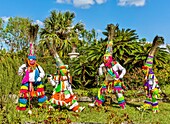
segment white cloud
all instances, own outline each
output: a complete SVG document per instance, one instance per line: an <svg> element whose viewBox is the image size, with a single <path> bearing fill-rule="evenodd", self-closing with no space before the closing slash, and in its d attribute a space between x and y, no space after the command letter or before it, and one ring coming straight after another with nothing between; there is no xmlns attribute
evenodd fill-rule
<svg viewBox="0 0 170 124"><path fill-rule="evenodd" d="M3 16L5 17L1 17L3 21L4 20L6 22L8 22L8 20L10 17Z"/></svg>
<svg viewBox="0 0 170 124"><path fill-rule="evenodd" d="M102 4L108 1L106 0L96 0L97 5L98 4Z"/></svg>
<svg viewBox="0 0 170 124"><path fill-rule="evenodd" d="M94 0L73 0L73 3L75 7L85 8L89 8L91 5L95 4Z"/></svg>
<svg viewBox="0 0 170 124"><path fill-rule="evenodd" d="M42 21L38 20L37 21L36 19L35 24L37 24L41 27L45 25L44 24Z"/></svg>
<svg viewBox="0 0 170 124"><path fill-rule="evenodd" d="M71 3L71 0L56 0L57 3Z"/></svg>
<svg viewBox="0 0 170 124"><path fill-rule="evenodd" d="M84 8L88 8L95 4L102 4L108 1L106 0L56 0L57 3L67 4L71 4L70 3L74 5L76 7Z"/></svg>
<svg viewBox="0 0 170 124"><path fill-rule="evenodd" d="M118 5L123 6L131 5L130 6L132 5L137 6L144 6L146 1L147 0L119 0L118 3Z"/></svg>

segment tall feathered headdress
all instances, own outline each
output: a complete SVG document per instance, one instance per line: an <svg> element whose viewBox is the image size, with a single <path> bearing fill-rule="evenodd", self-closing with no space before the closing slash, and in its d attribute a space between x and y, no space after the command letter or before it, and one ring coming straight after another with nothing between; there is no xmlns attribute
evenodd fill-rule
<svg viewBox="0 0 170 124"><path fill-rule="evenodd" d="M56 61L56 65L58 68L62 66L64 66L64 64L60 58L58 54L59 53L55 53L54 57Z"/></svg>
<svg viewBox="0 0 170 124"><path fill-rule="evenodd" d="M33 44L34 43L30 42L30 50L28 55L28 59L32 59L36 60L36 55L35 57Z"/></svg>
<svg viewBox="0 0 170 124"><path fill-rule="evenodd" d="M112 53L112 49L113 41L109 41L107 45L107 46L104 56L104 60L105 66L109 66L110 64L113 60Z"/></svg>
<svg viewBox="0 0 170 124"><path fill-rule="evenodd" d="M143 69L152 68L153 64L154 55L156 54L157 48L158 47L162 44L164 44L164 38L162 37L156 36L153 41L151 49L148 56L145 64L143 65L145 66L142 66Z"/></svg>
<svg viewBox="0 0 170 124"><path fill-rule="evenodd" d="M36 60L35 51L34 53L34 48L33 44L37 37L37 35L39 27L37 24L35 25L30 24L28 34L29 32L30 49L28 56L28 59L32 59Z"/></svg>

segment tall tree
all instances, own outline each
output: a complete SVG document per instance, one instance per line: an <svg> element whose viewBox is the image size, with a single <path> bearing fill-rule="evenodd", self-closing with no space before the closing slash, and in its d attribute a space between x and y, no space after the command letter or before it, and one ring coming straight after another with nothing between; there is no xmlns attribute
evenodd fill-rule
<svg viewBox="0 0 170 124"><path fill-rule="evenodd" d="M48 48L52 48L53 50L58 52L60 56L68 57L68 53L71 52L72 42L73 44L73 42L77 44L81 41L77 38L79 38L79 32L84 29L84 27L82 23L78 23L74 25L73 24L73 19L75 18L75 14L68 11L63 13L61 12L57 12L54 10L55 11L51 11L51 13L49 17L45 19L44 24L44 28L41 29L40 35L42 40L48 47ZM51 50L50 50L51 52L53 51ZM53 54L52 52L51 54Z"/></svg>
<svg viewBox="0 0 170 124"><path fill-rule="evenodd" d="M7 26L5 28L5 33L3 41L4 40L6 44L7 46L8 44L10 51L15 51L15 50L17 51L22 49L23 48L28 46L28 31L29 25L30 25L32 21L31 20L27 18L15 17L10 17L8 21Z"/></svg>

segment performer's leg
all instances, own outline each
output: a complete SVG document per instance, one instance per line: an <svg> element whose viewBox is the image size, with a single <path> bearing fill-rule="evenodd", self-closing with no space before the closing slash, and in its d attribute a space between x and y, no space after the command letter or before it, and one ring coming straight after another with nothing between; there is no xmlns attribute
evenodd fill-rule
<svg viewBox="0 0 170 124"><path fill-rule="evenodd" d="M46 101L47 103L47 96L45 95L44 88L44 84L43 86L42 82L37 82L37 88L36 92L38 97L38 105L41 107Z"/></svg>
<svg viewBox="0 0 170 124"><path fill-rule="evenodd" d="M147 97L144 102L144 105L142 107L144 110L149 109L151 107L152 101L151 103L151 98Z"/></svg>
<svg viewBox="0 0 170 124"><path fill-rule="evenodd" d="M105 94L107 91L107 87L108 86L104 85L99 89L98 94L98 95L95 100L95 105L99 106L103 104L105 100L104 92Z"/></svg>
<svg viewBox="0 0 170 124"><path fill-rule="evenodd" d="M125 101L123 94L121 93L116 92L118 102L119 106L123 109L125 109L126 102Z"/></svg>
<svg viewBox="0 0 170 124"><path fill-rule="evenodd" d="M81 107L79 104L75 95L71 95L70 91L69 90L65 90L67 91L64 91L64 97L65 97L63 102L65 106L69 108L71 110L75 112L82 112L80 111L84 110L85 107Z"/></svg>
<svg viewBox="0 0 170 124"><path fill-rule="evenodd" d="M83 111L85 107L81 107L77 101L75 96L71 96L72 98L72 100L68 103L69 105L69 109L75 112L79 112Z"/></svg>
<svg viewBox="0 0 170 124"><path fill-rule="evenodd" d="M115 79L114 84L113 92L116 93L117 98L119 106L123 109L125 109L125 107L126 103L123 95L122 82L120 80L116 80Z"/></svg>
<svg viewBox="0 0 170 124"><path fill-rule="evenodd" d="M157 99L158 93L159 92L157 88L155 88L152 94L152 110L154 113L159 112L158 103Z"/></svg>
<svg viewBox="0 0 170 124"><path fill-rule="evenodd" d="M20 90L19 95L20 97L18 101L18 105L16 109L19 110L23 111L26 110L26 106L28 101L28 94L29 96L28 91L28 83L24 83L26 84L22 84Z"/></svg>

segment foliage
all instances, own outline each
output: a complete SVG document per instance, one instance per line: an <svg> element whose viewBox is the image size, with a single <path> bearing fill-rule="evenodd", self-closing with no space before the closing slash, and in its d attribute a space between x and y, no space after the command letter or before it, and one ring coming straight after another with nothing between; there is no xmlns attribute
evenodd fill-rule
<svg viewBox="0 0 170 124"><path fill-rule="evenodd" d="M51 53L50 49L52 49L58 53L60 57L63 57L63 59L67 59L68 61L68 53L71 52L72 45L74 42L77 46L78 45L80 41L78 38L79 34L83 29L84 31L84 26L83 24L79 22L74 25L73 24L73 19L75 18L75 14L71 12L67 11L63 13L61 12L57 12L54 10L55 11L51 11L51 15L44 20L44 28L41 29L40 34L41 38L41 42L40 43L47 47Z"/></svg>
<svg viewBox="0 0 170 124"><path fill-rule="evenodd" d="M25 47L27 47L29 42L28 38L28 34L29 26L32 22L33 21L28 18L14 17L15 18L11 17L10 17L6 26L4 30L3 41L5 41L5 43L10 49L8 50L13 51L17 51L21 50Z"/></svg>

